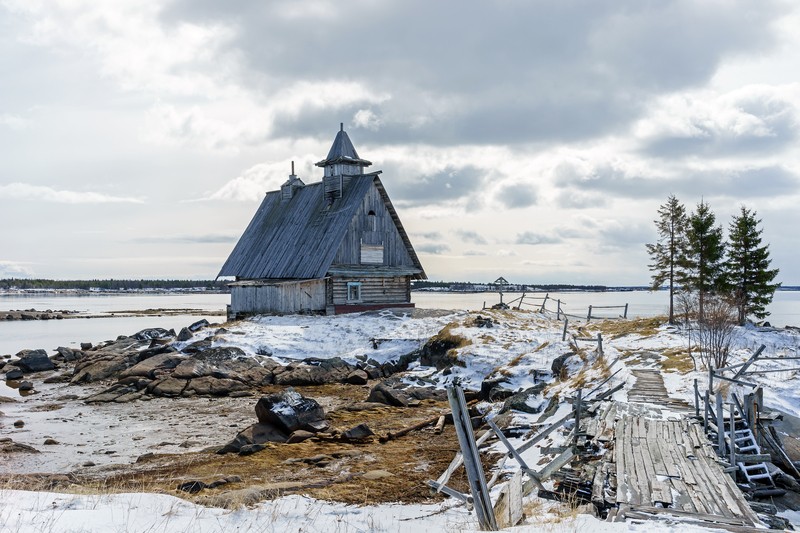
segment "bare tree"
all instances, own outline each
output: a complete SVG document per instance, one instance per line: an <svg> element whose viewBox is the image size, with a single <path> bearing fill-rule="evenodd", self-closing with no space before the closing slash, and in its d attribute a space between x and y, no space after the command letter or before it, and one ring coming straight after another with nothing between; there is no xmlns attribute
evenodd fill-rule
<svg viewBox="0 0 800 533"><path fill-rule="evenodd" d="M733 333L738 321L738 311L736 305L729 300L718 296L710 296L705 297L703 316L699 319L696 335L702 361L707 368L717 369L726 366L733 338Z"/></svg>

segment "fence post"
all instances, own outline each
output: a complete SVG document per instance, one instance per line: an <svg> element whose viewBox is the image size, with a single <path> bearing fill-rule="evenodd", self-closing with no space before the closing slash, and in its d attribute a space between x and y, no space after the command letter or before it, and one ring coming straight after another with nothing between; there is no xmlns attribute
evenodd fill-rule
<svg viewBox="0 0 800 533"><path fill-rule="evenodd" d="M590 321L592 317L591 315L592 311L592 305L589 305L588 309L587 320L588 321Z"/></svg>
<svg viewBox="0 0 800 533"><path fill-rule="evenodd" d="M724 457L725 453L724 430L724 417L723 400L721 392L715 395L716 399L717 436L718 454L720 457Z"/></svg>
<svg viewBox="0 0 800 533"><path fill-rule="evenodd" d="M603 349L602 337L601 333L597 333L598 352L601 357L604 355Z"/></svg>
<svg viewBox="0 0 800 533"><path fill-rule="evenodd" d="M526 295L525 291L524 293L523 291L521 298L520 296L519 302L517 306L517 310L520 310L521 306L523 303L524 298Z"/></svg>
<svg viewBox="0 0 800 533"><path fill-rule="evenodd" d="M708 389L712 394L714 391L714 378L713 380L714 374L713 369L710 364L710 360L709 362L708 375L709 375L708 384Z"/></svg>
<svg viewBox="0 0 800 533"><path fill-rule="evenodd" d="M575 431L573 441L573 446L577 445L580 428L581 414L581 405L582 389L579 388L577 391L574 403L575 417Z"/></svg>
<svg viewBox="0 0 800 533"><path fill-rule="evenodd" d="M704 432L708 437L708 423L710 412L710 393L706 389L704 397Z"/></svg>
<svg viewBox="0 0 800 533"><path fill-rule="evenodd" d="M568 324L568 318L565 317L564 325L562 335L562 341L564 341L566 337L567 330Z"/></svg>
<svg viewBox="0 0 800 533"><path fill-rule="evenodd" d="M628 302L627 304L626 302L624 310L623 318L627 319L628 306Z"/></svg>
<svg viewBox="0 0 800 533"><path fill-rule="evenodd" d="M560 319L561 309L561 302L559 298L557 301L557 320Z"/></svg>
<svg viewBox="0 0 800 533"><path fill-rule="evenodd" d="M735 428L734 405L732 402L729 402L730 418L729 432L730 446L730 466L736 466L735 457ZM734 470L730 472L734 482L736 481L736 471Z"/></svg>
<svg viewBox="0 0 800 533"><path fill-rule="evenodd" d="M695 412L695 416L699 418L699 395L698 384L697 379L694 379L694 390Z"/></svg>

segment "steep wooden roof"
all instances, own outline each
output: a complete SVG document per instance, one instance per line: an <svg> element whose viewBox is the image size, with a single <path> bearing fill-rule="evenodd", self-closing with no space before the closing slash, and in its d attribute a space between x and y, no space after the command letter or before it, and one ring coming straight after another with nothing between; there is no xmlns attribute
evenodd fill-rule
<svg viewBox="0 0 800 533"><path fill-rule="evenodd" d="M241 279L299 279L324 277L330 268L339 247L364 197L373 185L377 188L400 234L414 265L419 271L416 277L425 278L424 271L394 208L379 178L375 175L352 176L344 188L342 197L329 204L323 193L323 186L321 182L310 184L296 189L291 199L283 200L279 190L267 193L256 213L217 276L235 276Z"/></svg>

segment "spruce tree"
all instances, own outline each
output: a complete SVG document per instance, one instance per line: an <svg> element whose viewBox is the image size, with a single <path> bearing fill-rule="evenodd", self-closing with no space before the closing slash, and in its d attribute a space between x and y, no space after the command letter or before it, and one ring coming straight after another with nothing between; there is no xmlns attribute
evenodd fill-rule
<svg viewBox="0 0 800 533"><path fill-rule="evenodd" d="M680 259L684 254L686 243L686 224L687 220L685 208L674 195L670 195L666 203L660 206L658 210L659 218L654 221L658 234L658 241L653 244L645 244L652 263L648 265L652 275L651 289L656 290L667 281L669 288L669 323L674 324L674 290L677 279L680 273Z"/></svg>
<svg viewBox="0 0 800 533"><path fill-rule="evenodd" d="M725 247L723 239L721 226L715 226L716 218L707 203L701 200L696 209L688 218L686 253L681 261L683 268L680 281L683 286L698 293L699 311L700 320L704 320L704 306L705 294L714 293L724 288L725 284L723 262Z"/></svg>
<svg viewBox="0 0 800 533"><path fill-rule="evenodd" d="M727 278L738 309L738 321L743 325L748 315L753 315L760 320L769 315L765 308L772 300L775 290L781 285L772 283L780 270L770 268L770 262L768 245L762 245L761 235L763 230L758 228L761 221L754 212L741 205L740 215L733 217L729 227L729 246L727 252Z"/></svg>

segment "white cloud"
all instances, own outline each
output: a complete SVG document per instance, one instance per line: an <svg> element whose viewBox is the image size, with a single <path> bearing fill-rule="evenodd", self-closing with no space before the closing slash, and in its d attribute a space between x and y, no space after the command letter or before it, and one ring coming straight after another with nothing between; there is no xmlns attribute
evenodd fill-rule
<svg viewBox="0 0 800 533"><path fill-rule="evenodd" d="M18 115L10 114L0 114L0 126L4 126L8 127L12 129L20 129L24 128L30 124L30 121Z"/></svg>
<svg viewBox="0 0 800 533"><path fill-rule="evenodd" d="M0 198L10 199L40 201L56 203L75 204L131 203L141 204L145 201L141 198L129 197L123 197L88 191L80 191L58 190L51 187L33 185L16 182L6 185L0 185Z"/></svg>
<svg viewBox="0 0 800 533"><path fill-rule="evenodd" d="M10 261L0 260L0 279L6 278L29 278L34 276L34 271L26 263L22 263Z"/></svg>

